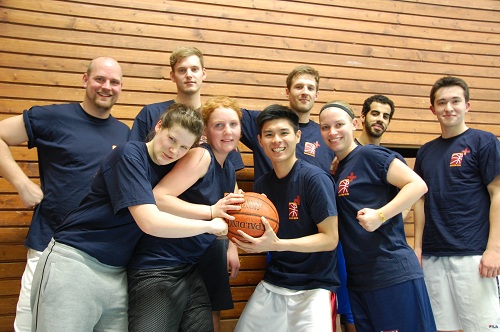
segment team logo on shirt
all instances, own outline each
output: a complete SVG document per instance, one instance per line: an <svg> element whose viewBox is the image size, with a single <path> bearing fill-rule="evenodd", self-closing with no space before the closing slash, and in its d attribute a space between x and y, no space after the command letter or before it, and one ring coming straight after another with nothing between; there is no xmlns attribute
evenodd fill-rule
<svg viewBox="0 0 500 332"><path fill-rule="evenodd" d="M314 157L317 149L320 145L317 141L315 143L307 142L305 142L304 153L306 155L308 155Z"/></svg>
<svg viewBox="0 0 500 332"><path fill-rule="evenodd" d="M460 152L452 154L450 162L450 167L458 167L462 166L462 163L464 156L471 152L468 148L466 148Z"/></svg>
<svg viewBox="0 0 500 332"><path fill-rule="evenodd" d="M294 200L293 202L289 202L289 220L298 220L298 207L300 204L300 198L298 195Z"/></svg>
<svg viewBox="0 0 500 332"><path fill-rule="evenodd" d="M338 192L338 196L348 196L349 194L349 184L357 178L357 175L356 177L352 171L348 177L347 175L347 178L340 181L339 183Z"/></svg>

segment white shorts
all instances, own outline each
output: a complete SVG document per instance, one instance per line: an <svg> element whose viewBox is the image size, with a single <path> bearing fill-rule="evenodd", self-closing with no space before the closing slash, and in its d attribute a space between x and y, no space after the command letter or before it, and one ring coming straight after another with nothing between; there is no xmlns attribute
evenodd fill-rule
<svg viewBox="0 0 500 332"><path fill-rule="evenodd" d="M241 315L234 331L236 332L259 331L285 332L289 331L300 332L331 332L333 328L332 321L332 317L331 292L325 289L318 289L298 291L275 286L261 280L246 305Z"/></svg>
<svg viewBox="0 0 500 332"><path fill-rule="evenodd" d="M442 330L487 331L500 331L500 307L498 289L495 278L482 278L479 273L479 265L481 256L448 256L444 257L424 256L422 263L427 287L436 323L437 329Z"/></svg>
<svg viewBox="0 0 500 332"><path fill-rule="evenodd" d="M21 281L21 287L18 301L16 309L16 315L14 323L14 332L30 332L32 319L30 303L30 298L33 276L35 270L42 253L33 249L28 249L27 256L27 263L24 270Z"/></svg>

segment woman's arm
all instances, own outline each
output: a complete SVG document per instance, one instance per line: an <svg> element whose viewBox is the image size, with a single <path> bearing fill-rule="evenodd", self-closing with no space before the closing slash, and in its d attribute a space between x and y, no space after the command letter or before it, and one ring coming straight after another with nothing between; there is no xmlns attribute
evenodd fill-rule
<svg viewBox="0 0 500 332"><path fill-rule="evenodd" d="M190 203L180 199L177 197L193 185L206 174L212 161L210 155L206 149L202 148L193 148L184 157L180 159L174 167L155 187L153 191L158 208L162 211L167 211L170 213L187 218L202 219L209 220L216 217L233 218L226 213L227 210L232 210L239 209L239 206L235 205L243 202L242 195L231 194L221 198L214 206Z"/></svg>
<svg viewBox="0 0 500 332"><path fill-rule="evenodd" d="M172 238L179 238L195 236L204 233L209 233L219 236L227 235L227 224L222 218L216 218L212 220L198 220L188 219L164 212L161 212L155 204L143 204L129 207L129 210L138 225L143 232L157 237Z"/></svg>
<svg viewBox="0 0 500 332"><path fill-rule="evenodd" d="M156 185L153 191L157 206L161 211L165 211L182 217L208 220L212 219L211 216L210 206L194 204L182 200L177 197L193 185L206 174L211 162L211 157L207 150L203 148L192 148L185 156L179 160L172 170Z"/></svg>
<svg viewBox="0 0 500 332"><path fill-rule="evenodd" d="M423 195L427 192L427 187L424 181L412 170L404 163L400 160L396 158L391 163L387 175L387 181L400 189L397 195L389 202L378 209L373 209L365 208L358 211L357 219L360 221L360 225L368 231L371 232L379 228L382 223L409 208Z"/></svg>

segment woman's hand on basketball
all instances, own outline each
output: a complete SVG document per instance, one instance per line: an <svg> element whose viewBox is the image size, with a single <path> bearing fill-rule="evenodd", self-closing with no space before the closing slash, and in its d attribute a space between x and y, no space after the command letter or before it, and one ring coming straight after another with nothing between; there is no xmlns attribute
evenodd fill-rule
<svg viewBox="0 0 500 332"><path fill-rule="evenodd" d="M260 237L256 238L251 236L240 230L237 231L241 236L245 238L246 242L240 241L235 238L232 239L238 247L245 251L249 253L257 253L271 251L276 251L280 239L276 235L265 217L261 217L262 223L264 224L265 230L264 234Z"/></svg>
<svg viewBox="0 0 500 332"><path fill-rule="evenodd" d="M209 233L213 234L217 236L222 236L227 235L228 231L228 226L226 222L221 218L213 218L215 219L211 220L210 225L212 229Z"/></svg>
<svg viewBox="0 0 500 332"><path fill-rule="evenodd" d="M240 205L244 202L244 195L239 193L238 194L234 193L230 193L224 197L219 200L216 204L212 206L212 218L218 217L228 219L233 221L234 217L228 214L227 211L234 210L238 210L242 209Z"/></svg>

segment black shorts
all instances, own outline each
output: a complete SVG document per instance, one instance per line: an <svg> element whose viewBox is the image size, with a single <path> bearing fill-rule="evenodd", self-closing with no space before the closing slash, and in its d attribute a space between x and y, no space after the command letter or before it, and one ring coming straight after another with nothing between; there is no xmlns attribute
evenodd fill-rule
<svg viewBox="0 0 500 332"><path fill-rule="evenodd" d="M233 309L234 307L229 281L229 277L227 265L227 253L228 239L217 239L212 242L198 264L199 269L205 283L211 303L213 312L214 311Z"/></svg>
<svg viewBox="0 0 500 332"><path fill-rule="evenodd" d="M213 331L213 324L211 312L211 306L204 283L196 265L184 264L178 266L158 269L138 270L128 270L128 279L129 306L128 311L130 332L139 331Z"/></svg>

